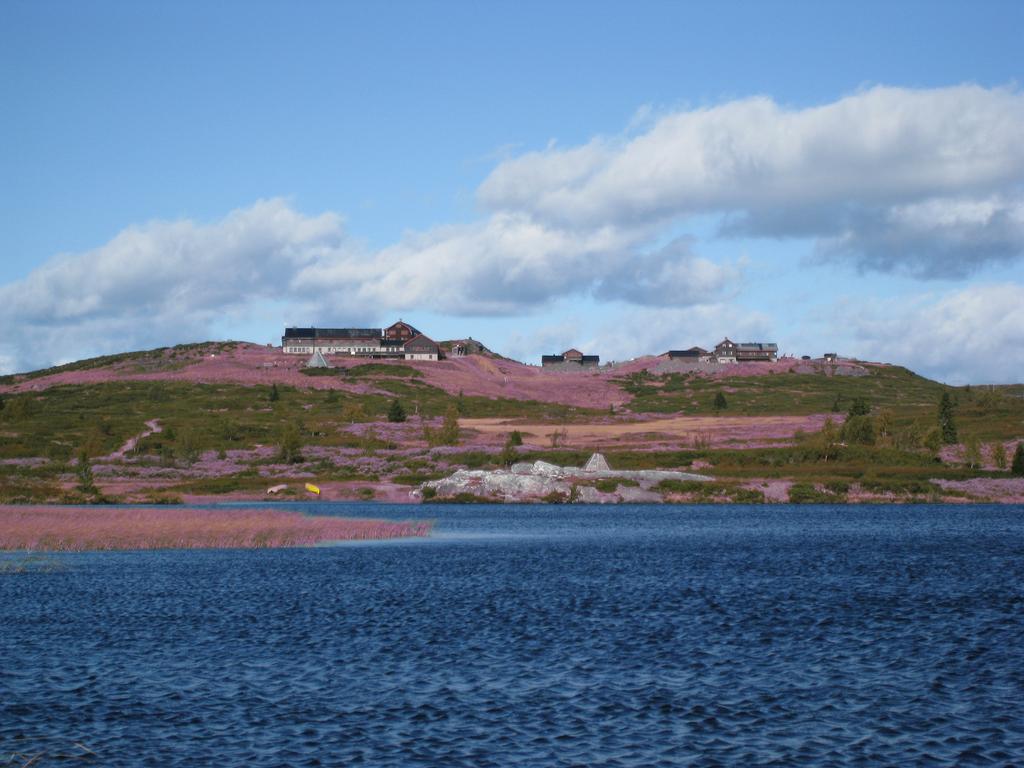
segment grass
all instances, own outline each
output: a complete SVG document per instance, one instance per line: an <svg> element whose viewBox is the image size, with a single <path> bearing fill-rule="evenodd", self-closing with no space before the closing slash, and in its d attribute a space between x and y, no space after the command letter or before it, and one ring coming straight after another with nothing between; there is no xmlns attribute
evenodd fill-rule
<svg viewBox="0 0 1024 768"><path fill-rule="evenodd" d="M714 395L721 391L725 396L729 405L724 413L730 415L804 415L830 411L838 396L841 408L844 412L854 398L864 397L876 408L909 409L934 406L945 387L941 384L921 377L904 368L893 367L869 367L867 376L834 376L788 373L758 376L714 379L694 374L671 373L645 379L646 384L623 378L619 383L625 391L634 393L634 400L628 405L633 412L714 415Z"/></svg>
<svg viewBox="0 0 1024 768"><path fill-rule="evenodd" d="M274 509L222 509L102 507L89 509L41 506L18 507L0 506L0 550L71 551L218 548L253 548L307 546L326 541L391 538L428 535L432 525L427 522L396 522L328 517L315 517Z"/></svg>

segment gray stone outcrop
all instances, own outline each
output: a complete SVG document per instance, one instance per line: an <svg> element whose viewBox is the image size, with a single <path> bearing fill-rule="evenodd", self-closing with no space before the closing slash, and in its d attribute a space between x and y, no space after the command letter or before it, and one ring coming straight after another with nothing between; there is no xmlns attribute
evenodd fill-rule
<svg viewBox="0 0 1024 768"><path fill-rule="evenodd" d="M699 481L708 481L713 478L705 475L669 470L612 470L602 454L594 453L582 468L560 466L544 461L515 463L509 469L491 470L458 470L448 477L423 483L417 493L421 496L424 489L431 488L437 497L448 498L466 494L512 502L540 501L554 493L579 503L634 502L660 501L662 496L651 488L665 479ZM628 485L618 484L615 491L610 493L599 491L594 484L599 479L614 479L630 481Z"/></svg>

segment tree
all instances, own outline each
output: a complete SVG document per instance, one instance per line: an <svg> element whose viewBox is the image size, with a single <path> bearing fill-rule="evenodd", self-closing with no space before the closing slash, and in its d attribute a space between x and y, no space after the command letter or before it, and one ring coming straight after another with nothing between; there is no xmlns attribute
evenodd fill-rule
<svg viewBox="0 0 1024 768"><path fill-rule="evenodd" d="M996 441L991 444L989 451L992 460L997 469L1004 470L1007 468L1007 454L1005 446L1002 441Z"/></svg>
<svg viewBox="0 0 1024 768"><path fill-rule="evenodd" d="M841 398L841 394L837 393L834 399L833 403L831 407L831 412L835 413L839 413L841 410L840 406Z"/></svg>
<svg viewBox="0 0 1024 768"><path fill-rule="evenodd" d="M295 424L288 422L283 427L281 431L278 452L278 460L287 464L298 463L302 461L301 450L301 437L298 429Z"/></svg>
<svg viewBox="0 0 1024 768"><path fill-rule="evenodd" d="M880 411L875 419L875 429L877 438L882 441L887 442L891 442L894 436L894 416L891 410L885 409Z"/></svg>
<svg viewBox="0 0 1024 768"><path fill-rule="evenodd" d="M953 414L954 407L948 392L944 392L940 400L938 412L938 421L941 432L941 439L944 444L954 444L958 442L958 436Z"/></svg>
<svg viewBox="0 0 1024 768"><path fill-rule="evenodd" d="M446 411L443 421L439 438L442 445L457 445L459 441L459 435L458 410L456 406L451 406Z"/></svg>
<svg viewBox="0 0 1024 768"><path fill-rule="evenodd" d="M513 431L509 433L507 440L507 444L513 446L519 446L523 445L523 441L521 432L517 430L513 430Z"/></svg>
<svg viewBox="0 0 1024 768"><path fill-rule="evenodd" d="M348 401L342 407L340 415L341 420L353 423L365 419L365 413L362 407L358 402Z"/></svg>
<svg viewBox="0 0 1024 768"><path fill-rule="evenodd" d="M844 441L864 445L874 445L875 441L875 432L873 420L870 416L864 415L855 415L847 418L843 425L841 434Z"/></svg>
<svg viewBox="0 0 1024 768"><path fill-rule="evenodd" d="M826 418L821 431L817 436L816 442L819 455L825 462L837 456L840 432L836 425L831 418Z"/></svg>
<svg viewBox="0 0 1024 768"><path fill-rule="evenodd" d="M513 441L512 432L509 436L505 443L499 458L500 462L503 466L510 466L515 463L518 458L518 453L515 448L517 444ZM521 445L521 438L520 441L519 445Z"/></svg>
<svg viewBox="0 0 1024 768"><path fill-rule="evenodd" d="M942 433L940 427L935 426L927 430L922 439L922 445L929 450L936 454L940 450L942 443Z"/></svg>
<svg viewBox="0 0 1024 768"><path fill-rule="evenodd" d="M848 411L848 417L866 416L870 414L870 406L865 397L856 397L852 402Z"/></svg>
<svg viewBox="0 0 1024 768"><path fill-rule="evenodd" d="M982 459L981 454L981 447L977 437L972 435L966 438L964 444L964 461L968 464L969 468L973 469L981 464Z"/></svg>
<svg viewBox="0 0 1024 768"><path fill-rule="evenodd" d="M396 399L391 401L387 414L387 421L394 423L406 422L406 413L399 400Z"/></svg>
<svg viewBox="0 0 1024 768"><path fill-rule="evenodd" d="M456 403L457 411L459 415L465 415L465 406L464 395L463 390L460 389L456 399Z"/></svg>
<svg viewBox="0 0 1024 768"><path fill-rule="evenodd" d="M95 485L88 452L84 448L79 450L77 460L76 475L78 479L78 490L85 494L92 495L98 494L98 490Z"/></svg>
<svg viewBox="0 0 1024 768"><path fill-rule="evenodd" d="M716 393L713 404L713 407L716 412L726 409L728 406L724 393L720 391Z"/></svg>
<svg viewBox="0 0 1024 768"><path fill-rule="evenodd" d="M268 398L270 402L277 402L280 398L280 394L276 385L276 383L273 383Z"/></svg>
<svg viewBox="0 0 1024 768"><path fill-rule="evenodd" d="M1018 442L1014 453L1011 465L1011 474L1018 476L1024 476L1024 442Z"/></svg>
<svg viewBox="0 0 1024 768"><path fill-rule="evenodd" d="M177 440L178 448L178 452L182 459L190 466L194 464L199 457L199 445L194 432L188 428L183 428L180 432Z"/></svg>

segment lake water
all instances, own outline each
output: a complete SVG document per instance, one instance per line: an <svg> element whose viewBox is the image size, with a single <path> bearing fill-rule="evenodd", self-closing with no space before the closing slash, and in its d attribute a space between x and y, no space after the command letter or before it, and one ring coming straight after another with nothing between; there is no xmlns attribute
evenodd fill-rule
<svg viewBox="0 0 1024 768"><path fill-rule="evenodd" d="M321 504L319 513L438 520L431 540L356 544L293 550L94 553L56 556L57 566L0 575L0 765L13 753L42 756L35 767L92 750L91 764L107 766L348 766L1004 765L1024 763L1024 507L883 507L455 506L388 507Z"/></svg>

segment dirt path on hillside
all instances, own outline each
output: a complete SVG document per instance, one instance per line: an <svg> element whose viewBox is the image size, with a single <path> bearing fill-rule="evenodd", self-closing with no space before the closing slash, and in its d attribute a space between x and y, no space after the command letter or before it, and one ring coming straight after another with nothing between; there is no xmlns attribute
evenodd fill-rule
<svg viewBox="0 0 1024 768"><path fill-rule="evenodd" d="M130 438L117 450L106 457L109 460L114 460L123 459L131 451L135 448L139 441L150 435L162 432L162 427L159 423L159 419L153 419L145 422L147 429L138 435Z"/></svg>

